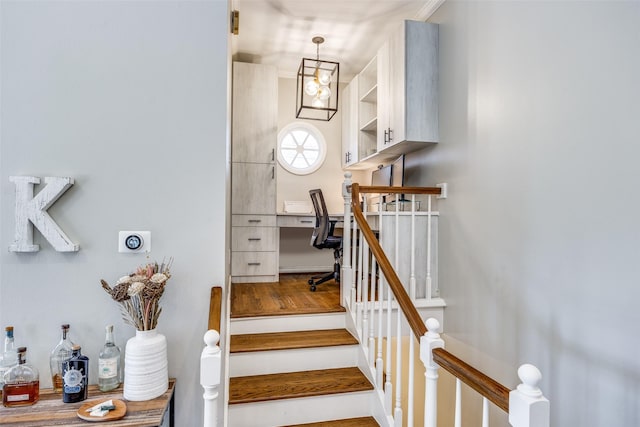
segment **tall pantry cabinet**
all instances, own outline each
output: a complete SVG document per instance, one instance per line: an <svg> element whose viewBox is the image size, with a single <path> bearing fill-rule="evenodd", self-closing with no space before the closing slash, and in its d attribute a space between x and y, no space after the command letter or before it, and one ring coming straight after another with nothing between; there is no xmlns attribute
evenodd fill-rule
<svg viewBox="0 0 640 427"><path fill-rule="evenodd" d="M233 62L232 118L232 159L231 184L232 189L231 202L232 213L231 254L231 273L233 282L256 282L277 280L278 266L277 246L278 242L276 223L276 175L275 154L277 139L277 116L278 84L277 71L275 67L257 64Z"/></svg>

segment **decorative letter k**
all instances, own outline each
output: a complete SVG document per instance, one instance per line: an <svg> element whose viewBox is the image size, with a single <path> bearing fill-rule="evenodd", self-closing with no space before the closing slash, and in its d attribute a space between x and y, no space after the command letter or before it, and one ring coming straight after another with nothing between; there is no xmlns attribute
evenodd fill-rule
<svg viewBox="0 0 640 427"><path fill-rule="evenodd" d="M79 245L73 243L53 220L50 215L46 212L65 191L72 186L74 182L73 178L65 177L44 177L45 186L34 198L34 184L39 184L41 180L37 177L25 176L10 176L9 178L16 186L15 233L15 242L8 248L12 252L39 252L39 245L33 245L33 224L58 252L74 252L79 250Z"/></svg>

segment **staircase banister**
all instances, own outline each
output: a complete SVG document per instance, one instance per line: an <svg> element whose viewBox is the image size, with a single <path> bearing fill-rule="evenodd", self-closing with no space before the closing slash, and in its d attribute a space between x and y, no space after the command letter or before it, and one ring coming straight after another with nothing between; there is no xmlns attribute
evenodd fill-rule
<svg viewBox="0 0 640 427"><path fill-rule="evenodd" d="M428 330L391 264L372 231L360 208L360 193L396 192L406 194L412 193L411 189L416 187L395 187L361 186L354 182L351 186L352 197L351 202L352 212L358 225L392 290L399 306L406 318L415 336L419 340ZM439 365L500 408L508 413L509 403L509 389L442 348L435 348L433 352L433 359ZM426 192L421 194L440 194L441 188L433 187L418 187Z"/></svg>
<svg viewBox="0 0 640 427"><path fill-rule="evenodd" d="M437 348L433 350L433 360L440 366L473 389L481 395L506 412L509 413L509 394L511 390L506 387L455 356L443 348Z"/></svg>
<svg viewBox="0 0 640 427"><path fill-rule="evenodd" d="M351 184L354 185L358 185L359 187L359 193L374 193L397 194L416 194L437 195L441 195L443 189L439 187L398 187L376 186L359 186L358 184Z"/></svg>
<svg viewBox="0 0 640 427"><path fill-rule="evenodd" d="M359 198L360 189L359 184L355 183L351 185L352 197L352 212L357 223L369 246L371 251L378 262L378 264L395 296L397 303L404 314L414 334L418 340L428 331L420 315L403 286L395 271L368 224L359 206ZM367 187L370 188L379 188L377 187Z"/></svg>
<svg viewBox="0 0 640 427"><path fill-rule="evenodd" d="M208 330L214 330L220 332L221 320L222 293L222 288L218 286L211 287L210 300L209 310L208 325Z"/></svg>

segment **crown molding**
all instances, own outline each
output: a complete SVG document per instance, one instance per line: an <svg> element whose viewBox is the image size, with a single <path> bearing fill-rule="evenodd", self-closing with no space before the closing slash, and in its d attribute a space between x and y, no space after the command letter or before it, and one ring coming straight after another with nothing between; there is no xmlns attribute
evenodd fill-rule
<svg viewBox="0 0 640 427"><path fill-rule="evenodd" d="M446 0L428 0L425 4L416 14L415 18L416 20L425 21L432 16L435 12Z"/></svg>

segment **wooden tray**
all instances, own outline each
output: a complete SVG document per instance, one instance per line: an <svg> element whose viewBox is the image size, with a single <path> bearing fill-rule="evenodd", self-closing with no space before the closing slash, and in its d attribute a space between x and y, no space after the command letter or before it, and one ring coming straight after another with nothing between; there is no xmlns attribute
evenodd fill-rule
<svg viewBox="0 0 640 427"><path fill-rule="evenodd" d="M117 420L122 418L125 416L127 409L126 405L123 401L116 399L111 399L116 408L110 411L102 417L92 416L89 414L91 413L86 410L100 403L104 402L109 399L100 399L96 400L88 401L79 408L77 412L77 416L82 419L88 421L96 422Z"/></svg>

